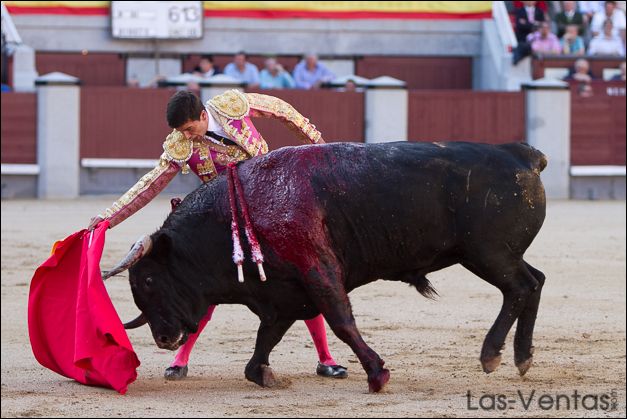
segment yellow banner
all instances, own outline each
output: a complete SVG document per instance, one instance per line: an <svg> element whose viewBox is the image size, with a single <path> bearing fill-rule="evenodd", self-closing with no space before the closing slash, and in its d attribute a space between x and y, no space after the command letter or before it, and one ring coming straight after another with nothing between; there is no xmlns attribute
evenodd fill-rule
<svg viewBox="0 0 627 419"><path fill-rule="evenodd" d="M492 1L204 1L204 8L210 10L291 10L314 11L360 11L383 12L399 12L404 13L408 12L439 13L479 13L491 11Z"/></svg>
<svg viewBox="0 0 627 419"><path fill-rule="evenodd" d="M204 15L208 17L295 18L380 18L441 18L445 19L450 18L490 18L492 2L488 1L203 1ZM59 14L82 15L108 15L110 11L110 1L4 1L10 13L21 14Z"/></svg>

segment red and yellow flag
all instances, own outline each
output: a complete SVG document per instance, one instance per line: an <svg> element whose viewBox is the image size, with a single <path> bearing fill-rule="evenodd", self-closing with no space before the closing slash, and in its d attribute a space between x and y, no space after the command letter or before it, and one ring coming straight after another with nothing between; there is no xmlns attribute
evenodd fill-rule
<svg viewBox="0 0 627 419"><path fill-rule="evenodd" d="M282 19L291 18L330 19L482 19L491 17L492 1L487 1L203 1L204 17L251 18ZM78 15L109 15L110 1L6 1L5 4L11 14L55 14Z"/></svg>

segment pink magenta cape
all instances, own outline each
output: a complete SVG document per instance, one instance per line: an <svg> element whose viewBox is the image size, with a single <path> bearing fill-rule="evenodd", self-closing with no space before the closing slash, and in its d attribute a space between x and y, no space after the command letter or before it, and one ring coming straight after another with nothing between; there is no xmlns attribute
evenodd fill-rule
<svg viewBox="0 0 627 419"><path fill-rule="evenodd" d="M101 223L92 233L84 229L55 244L52 254L35 272L31 282L28 306L28 324L31 346L35 357L40 364L62 375L84 384L111 388L122 394L126 393L128 385L137 378L136 369L140 364L102 280L99 264L103 250L108 221Z"/></svg>

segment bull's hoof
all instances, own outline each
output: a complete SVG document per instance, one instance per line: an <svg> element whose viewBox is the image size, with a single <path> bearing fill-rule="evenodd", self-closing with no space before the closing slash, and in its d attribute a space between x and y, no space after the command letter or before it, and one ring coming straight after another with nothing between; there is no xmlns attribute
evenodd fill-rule
<svg viewBox="0 0 627 419"><path fill-rule="evenodd" d="M490 358L481 359L482 367L484 372L488 374L493 372L494 371L500 366L501 362L501 355L498 355L498 356Z"/></svg>
<svg viewBox="0 0 627 419"><path fill-rule="evenodd" d="M347 378L348 376L347 368L339 365L326 365L319 362L316 369L316 374L324 377L337 378Z"/></svg>
<svg viewBox="0 0 627 419"><path fill-rule="evenodd" d="M275 376L271 367L267 365L262 364L260 367L261 371L261 385L264 387L268 387L268 388L276 386L277 382L277 380Z"/></svg>
<svg viewBox="0 0 627 419"><path fill-rule="evenodd" d="M525 374L529 369L532 365L533 361L533 357L531 357L526 360L520 363L517 363L516 366L518 368L520 377L525 375Z"/></svg>
<svg viewBox="0 0 627 419"><path fill-rule="evenodd" d="M524 376L525 374L533 364L533 356L535 349L532 345L527 351L515 351L515 364L519 371L520 376Z"/></svg>
<svg viewBox="0 0 627 419"><path fill-rule="evenodd" d="M381 391L390 379L390 374L389 370L384 368L379 373L379 374L374 377L368 377L369 391L371 393L376 393Z"/></svg>
<svg viewBox="0 0 627 419"><path fill-rule="evenodd" d="M184 379L187 375L188 371L188 367L187 365L182 367L178 366L170 367L165 370L164 377L167 380L173 381L180 380Z"/></svg>

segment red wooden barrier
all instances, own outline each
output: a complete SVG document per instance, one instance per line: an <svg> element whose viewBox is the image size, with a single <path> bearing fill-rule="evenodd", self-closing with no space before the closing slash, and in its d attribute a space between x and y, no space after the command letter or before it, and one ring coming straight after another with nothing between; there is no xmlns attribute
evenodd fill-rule
<svg viewBox="0 0 627 419"><path fill-rule="evenodd" d="M1 94L1 159L2 163L16 164L32 164L37 162L36 149L37 105L35 93L17 93L12 92Z"/></svg>
<svg viewBox="0 0 627 419"><path fill-rule="evenodd" d="M483 92L461 91L428 91L414 90L409 93L408 126L408 136L411 141L443 141L450 140L495 143L518 142L525 140L525 119L524 96L523 92Z"/></svg>
<svg viewBox="0 0 627 419"><path fill-rule="evenodd" d="M626 107L625 82L592 82L592 96L588 97L580 95L578 84L571 84L571 165L626 165Z"/></svg>

